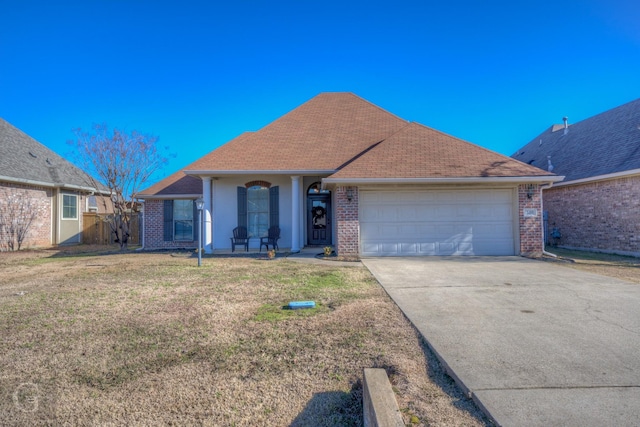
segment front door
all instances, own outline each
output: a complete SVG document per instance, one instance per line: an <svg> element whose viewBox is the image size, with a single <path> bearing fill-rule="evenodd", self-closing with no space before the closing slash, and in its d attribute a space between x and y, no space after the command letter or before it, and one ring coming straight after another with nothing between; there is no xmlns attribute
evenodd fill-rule
<svg viewBox="0 0 640 427"><path fill-rule="evenodd" d="M331 245L332 236L331 217L331 194L313 194L307 196L307 221L308 245Z"/></svg>

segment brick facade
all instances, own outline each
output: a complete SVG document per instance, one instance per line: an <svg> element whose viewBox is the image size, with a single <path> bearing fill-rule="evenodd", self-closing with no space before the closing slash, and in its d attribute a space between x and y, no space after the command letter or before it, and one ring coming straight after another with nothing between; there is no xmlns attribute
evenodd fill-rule
<svg viewBox="0 0 640 427"><path fill-rule="evenodd" d="M520 255L532 257L540 257L543 251L543 247L541 197L541 190L539 185L533 184L523 184L518 186L518 211L520 238ZM531 217L525 217L525 209L536 209L536 215Z"/></svg>
<svg viewBox="0 0 640 427"><path fill-rule="evenodd" d="M144 236L144 245L145 249L180 249L184 248L195 249L198 245L198 241L164 241L164 200L150 200L145 200L144 207L144 226L143 230Z"/></svg>
<svg viewBox="0 0 640 427"><path fill-rule="evenodd" d="M335 190L335 204L336 202L335 216L337 243L337 253L340 255L357 255L359 252L359 238L358 187L337 187ZM351 200L347 199L350 192Z"/></svg>
<svg viewBox="0 0 640 427"><path fill-rule="evenodd" d="M0 183L0 213L5 214L12 204L25 200L31 207L37 211L37 215L30 227L26 237L22 245L22 249L41 247L47 247L51 246L52 230L51 206L52 190L44 187L35 187L9 183ZM0 235L0 251L4 250L5 235Z"/></svg>
<svg viewBox="0 0 640 427"><path fill-rule="evenodd" d="M558 242L558 246L636 255L640 255L640 176L635 176L560 187L553 187L544 191L544 208L548 213L548 225L550 230L557 227L562 235Z"/></svg>

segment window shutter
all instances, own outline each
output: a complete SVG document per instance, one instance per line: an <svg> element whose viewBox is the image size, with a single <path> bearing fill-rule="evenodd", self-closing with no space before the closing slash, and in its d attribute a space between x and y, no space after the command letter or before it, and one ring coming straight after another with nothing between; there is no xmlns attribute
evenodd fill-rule
<svg viewBox="0 0 640 427"><path fill-rule="evenodd" d="M173 200L164 200L164 241L173 241Z"/></svg>
<svg viewBox="0 0 640 427"><path fill-rule="evenodd" d="M238 220L237 225L239 226L248 227L247 216L247 187L237 187L237 204L238 202L237 214Z"/></svg>
<svg viewBox="0 0 640 427"><path fill-rule="evenodd" d="M193 202L193 221L194 227L193 231L194 241L198 242L201 229L200 224L200 217L195 200Z"/></svg>
<svg viewBox="0 0 640 427"><path fill-rule="evenodd" d="M270 201L269 200L270 206L270 226L279 226L279 186L274 186L269 189Z"/></svg>

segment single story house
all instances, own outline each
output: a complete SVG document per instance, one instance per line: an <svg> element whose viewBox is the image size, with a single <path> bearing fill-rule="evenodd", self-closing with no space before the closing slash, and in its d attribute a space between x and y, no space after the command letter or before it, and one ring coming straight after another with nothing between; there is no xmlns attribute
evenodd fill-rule
<svg viewBox="0 0 640 427"><path fill-rule="evenodd" d="M539 255L543 252L540 188L562 178L552 173L488 150L419 124L408 122L351 93L322 93L256 132L246 132L144 191L139 196L145 200L144 245L147 249L197 247L199 225L194 199L204 198L203 244L207 252L231 247L232 230L239 225L246 227L253 238L250 246L258 249L260 236L264 236L270 226L278 225L282 231L279 246L295 252L306 246L333 246L339 255L382 256L440 255Z"/></svg>
<svg viewBox="0 0 640 427"><path fill-rule="evenodd" d="M548 233L556 231L553 236L548 236L551 243L567 248L640 256L640 99L638 99L570 125L565 117L564 123L551 126L515 153L513 158L564 176L565 180L543 191L544 210L548 212Z"/></svg>
<svg viewBox="0 0 640 427"><path fill-rule="evenodd" d="M82 230L82 212L97 211L101 208L93 195L96 191L87 174L57 154L0 117L0 222L14 220L22 220L31 212L36 212L22 247L47 247L60 244L80 243ZM7 232L0 223L0 246L6 248Z"/></svg>

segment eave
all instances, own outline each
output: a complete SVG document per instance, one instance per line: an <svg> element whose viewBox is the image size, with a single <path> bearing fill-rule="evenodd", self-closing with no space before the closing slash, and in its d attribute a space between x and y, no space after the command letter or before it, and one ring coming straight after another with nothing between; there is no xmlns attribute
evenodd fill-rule
<svg viewBox="0 0 640 427"><path fill-rule="evenodd" d="M530 183L555 183L563 180L565 176L523 176L521 177L455 177L433 178L326 178L322 179L323 185L356 185L379 184L487 184L491 183L496 184L515 183L513 184Z"/></svg>
<svg viewBox="0 0 640 427"><path fill-rule="evenodd" d="M97 189L93 187L83 186L73 184L55 183L41 181L28 179L17 178L4 176L0 176L0 181L41 187L52 188L58 188L74 190L89 192L98 192L104 194L110 194L106 191L102 191Z"/></svg>
<svg viewBox="0 0 640 427"><path fill-rule="evenodd" d="M293 176L308 175L327 175L335 173L336 169L330 170L314 170L306 169L304 170L187 170L183 171L186 175L214 177L219 176L246 175L289 175Z"/></svg>
<svg viewBox="0 0 640 427"><path fill-rule="evenodd" d="M554 185L555 188L559 187L580 184L598 181L609 180L620 178L630 177L631 176L640 175L640 169L633 169L630 170L619 172L594 176L585 178L562 182L562 183Z"/></svg>

